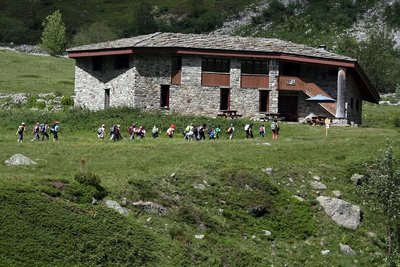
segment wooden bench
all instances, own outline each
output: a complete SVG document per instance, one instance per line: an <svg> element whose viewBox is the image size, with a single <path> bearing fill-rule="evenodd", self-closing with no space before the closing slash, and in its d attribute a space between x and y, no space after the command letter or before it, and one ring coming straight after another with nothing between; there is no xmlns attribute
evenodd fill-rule
<svg viewBox="0 0 400 267"><path fill-rule="evenodd" d="M260 118L261 121L279 120L281 120L280 113L274 113L267 112L263 113L259 113L262 114Z"/></svg>

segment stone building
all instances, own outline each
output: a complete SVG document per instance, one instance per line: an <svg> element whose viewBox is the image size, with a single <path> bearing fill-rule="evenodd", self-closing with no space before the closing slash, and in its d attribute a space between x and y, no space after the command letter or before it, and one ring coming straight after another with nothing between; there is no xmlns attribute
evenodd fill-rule
<svg viewBox="0 0 400 267"><path fill-rule="evenodd" d="M361 124L362 100L377 103L380 96L373 87L355 59L329 52L322 48L314 48L276 39L171 33L156 33L152 34L71 48L68 52L68 57L76 59L75 76L75 106L96 110L112 107L126 106L146 110L162 110L184 114L215 116L224 110L235 110L238 114L251 118L259 118L262 114L274 113L290 121L297 121L311 113L331 117L336 122ZM305 100L316 95L327 96L334 99L334 103L323 103Z"/></svg>

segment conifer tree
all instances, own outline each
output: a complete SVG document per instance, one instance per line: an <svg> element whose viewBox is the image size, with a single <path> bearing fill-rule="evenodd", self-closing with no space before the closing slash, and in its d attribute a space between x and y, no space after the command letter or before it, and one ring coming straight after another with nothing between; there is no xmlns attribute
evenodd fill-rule
<svg viewBox="0 0 400 267"><path fill-rule="evenodd" d="M52 56L59 55L65 51L66 45L66 31L64 23L62 20L62 16L59 9L52 14L46 17L42 24L43 30L41 40L40 47L50 54Z"/></svg>

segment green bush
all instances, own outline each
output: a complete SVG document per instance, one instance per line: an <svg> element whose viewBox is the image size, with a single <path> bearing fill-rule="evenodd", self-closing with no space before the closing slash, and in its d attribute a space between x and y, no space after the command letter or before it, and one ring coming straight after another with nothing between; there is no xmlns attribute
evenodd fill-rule
<svg viewBox="0 0 400 267"><path fill-rule="evenodd" d="M69 96L65 96L61 98L61 104L64 106L72 106L74 103L73 99L71 99L73 98Z"/></svg>

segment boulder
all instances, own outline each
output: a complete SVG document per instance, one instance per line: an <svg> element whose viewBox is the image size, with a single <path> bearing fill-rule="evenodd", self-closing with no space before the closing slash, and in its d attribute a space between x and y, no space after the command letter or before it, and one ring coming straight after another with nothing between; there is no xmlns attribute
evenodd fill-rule
<svg viewBox="0 0 400 267"><path fill-rule="evenodd" d="M165 215L167 212L167 208L159 204L148 201L147 202L139 201L137 202L133 202L132 205L141 209L148 213L159 215Z"/></svg>
<svg viewBox="0 0 400 267"><path fill-rule="evenodd" d="M115 210L121 214L125 216L128 216L129 213L128 210L120 206L121 205L117 202L112 200L107 200L105 204L106 204L107 207Z"/></svg>
<svg viewBox="0 0 400 267"><path fill-rule="evenodd" d="M356 254L356 252L348 245L347 245L340 243L339 246L340 247L340 251L344 254L352 256L355 256Z"/></svg>
<svg viewBox="0 0 400 267"><path fill-rule="evenodd" d="M314 181L310 182L311 187L314 189L320 190L324 190L327 189L326 185L321 182L317 181Z"/></svg>
<svg viewBox="0 0 400 267"><path fill-rule="evenodd" d="M320 196L316 199L324 209L325 213L329 216L338 224L346 228L355 230L359 226L361 218L361 211L359 206L352 204L340 199L336 198L332 198L324 196Z"/></svg>
<svg viewBox="0 0 400 267"><path fill-rule="evenodd" d="M33 161L29 158L21 154L15 154L9 159L5 161L5 163L7 166L24 165L28 165L37 164L37 163Z"/></svg>

